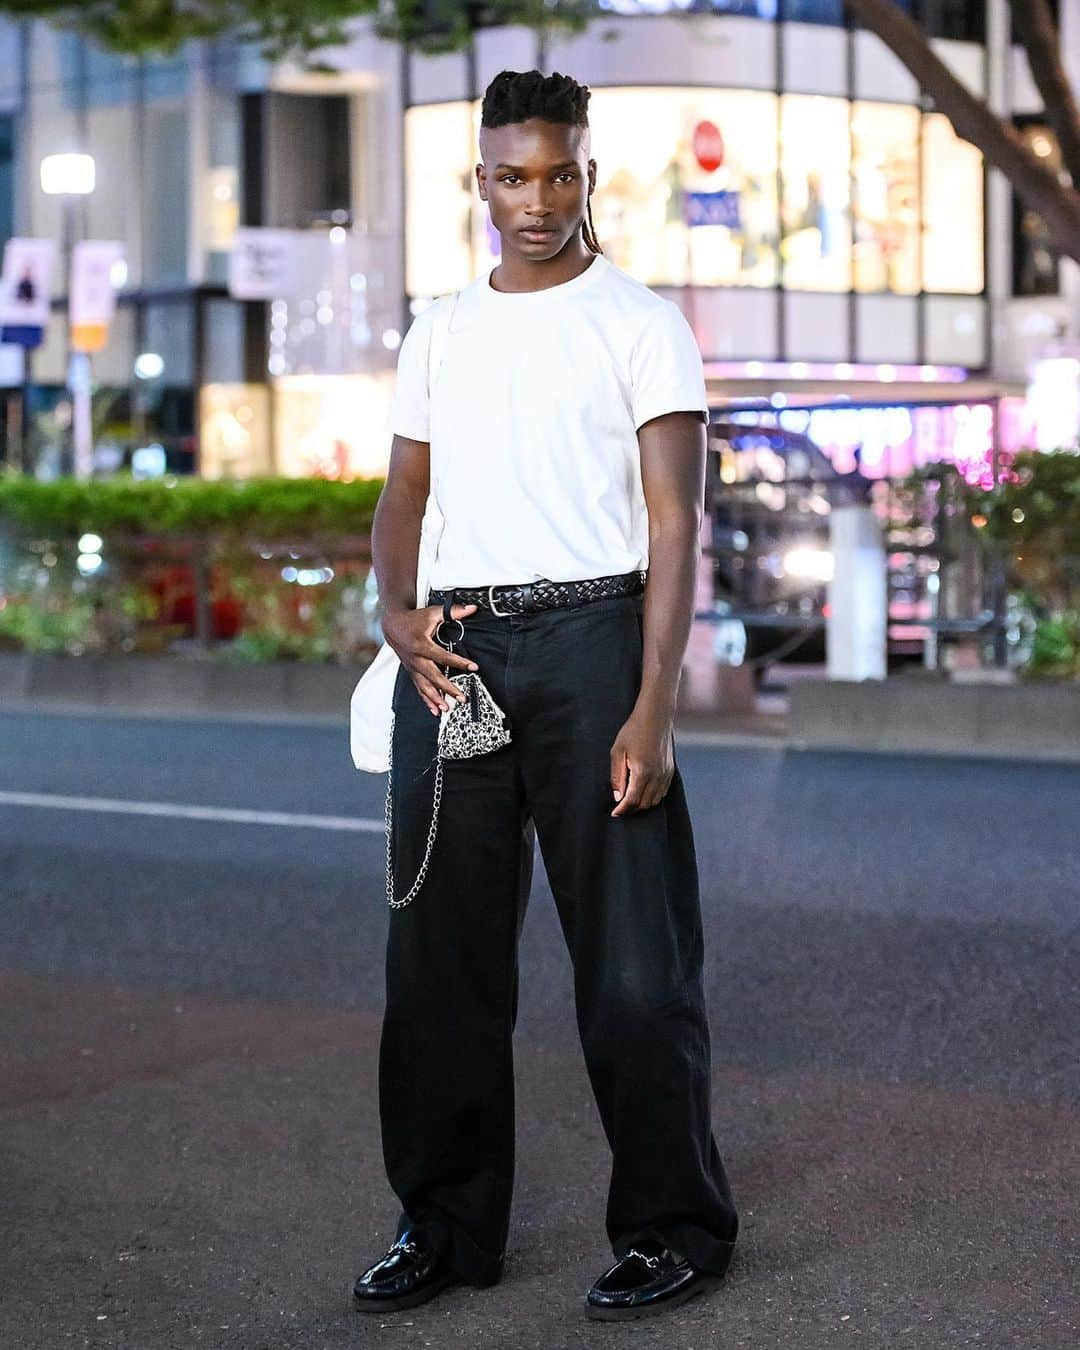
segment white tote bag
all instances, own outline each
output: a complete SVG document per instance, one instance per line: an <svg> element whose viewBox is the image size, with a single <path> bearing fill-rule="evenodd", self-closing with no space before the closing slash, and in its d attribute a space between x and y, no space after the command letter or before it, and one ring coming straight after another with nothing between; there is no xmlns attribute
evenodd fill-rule
<svg viewBox="0 0 1080 1350"><path fill-rule="evenodd" d="M362 772L383 773L389 770L392 698L400 661L393 647L384 642L354 688L350 702L350 748L355 767ZM430 491L421 525L418 556L416 590L418 608L426 601L430 575L443 525L443 518ZM456 298L456 293L436 300L430 337L428 373L429 403L444 344Z"/></svg>

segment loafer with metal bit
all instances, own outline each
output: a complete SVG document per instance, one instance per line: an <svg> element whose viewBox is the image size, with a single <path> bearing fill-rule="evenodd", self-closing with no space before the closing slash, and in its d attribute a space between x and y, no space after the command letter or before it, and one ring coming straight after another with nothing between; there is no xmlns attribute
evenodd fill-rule
<svg viewBox="0 0 1080 1350"><path fill-rule="evenodd" d="M663 1244L651 1239L636 1244L598 1279L585 1296L585 1310L588 1317L600 1320L628 1320L661 1313L718 1286L723 1277L699 1269Z"/></svg>
<svg viewBox="0 0 1080 1350"><path fill-rule="evenodd" d="M355 1306L363 1312L381 1312L414 1307L427 1301L456 1280L440 1253L416 1233L406 1230L393 1244L381 1258L358 1276L353 1289Z"/></svg>

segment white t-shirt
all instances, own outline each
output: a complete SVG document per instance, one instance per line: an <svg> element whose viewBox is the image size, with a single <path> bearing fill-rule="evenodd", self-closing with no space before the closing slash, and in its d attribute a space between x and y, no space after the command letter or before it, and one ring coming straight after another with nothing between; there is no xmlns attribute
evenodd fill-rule
<svg viewBox="0 0 1080 1350"><path fill-rule="evenodd" d="M414 318L400 346L391 417L392 432L430 444L431 489L444 523L430 577L432 587L508 584L541 579L578 580L648 567L648 519L641 478L637 429L650 418L676 410L708 410L701 355L689 323L676 305L633 278L599 253L585 270L567 282L532 293L495 291L486 272L459 292L429 402L428 355L433 305Z"/></svg>

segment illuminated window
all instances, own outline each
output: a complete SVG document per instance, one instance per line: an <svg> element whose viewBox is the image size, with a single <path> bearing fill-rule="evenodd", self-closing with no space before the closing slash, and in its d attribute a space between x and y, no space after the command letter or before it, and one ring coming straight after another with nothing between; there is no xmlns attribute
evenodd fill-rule
<svg viewBox="0 0 1080 1350"><path fill-rule="evenodd" d="M853 105L852 130L854 197L854 284L856 291L913 294L920 290L920 209L917 167L919 114L915 108L898 105L858 102Z"/></svg>
<svg viewBox="0 0 1080 1350"><path fill-rule="evenodd" d="M613 262L649 285L773 286L777 279L777 97L758 91L652 88L593 90L589 115L598 174L592 209L598 240Z"/></svg>
<svg viewBox="0 0 1080 1350"><path fill-rule="evenodd" d="M479 107L463 101L409 108L405 120L406 234L406 291L413 296L435 296L463 287L477 275L473 254L471 215L474 203L480 208L472 167L478 159L477 140Z"/></svg>
<svg viewBox="0 0 1080 1350"><path fill-rule="evenodd" d="M939 113L924 118L923 167L923 288L930 292L976 294L982 292L984 281L983 237L983 163L981 154L974 146L958 137L948 119Z"/></svg>
<svg viewBox="0 0 1080 1350"><path fill-rule="evenodd" d="M850 165L849 105L845 99L787 94L781 98L781 165L782 193L781 209L783 285L794 290L847 291L851 285Z"/></svg>

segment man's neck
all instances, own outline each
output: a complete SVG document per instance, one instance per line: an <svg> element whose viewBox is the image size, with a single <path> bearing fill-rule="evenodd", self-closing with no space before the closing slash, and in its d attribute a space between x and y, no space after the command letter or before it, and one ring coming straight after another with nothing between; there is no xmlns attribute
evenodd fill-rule
<svg viewBox="0 0 1080 1350"><path fill-rule="evenodd" d="M499 264L490 275L489 284L496 290L506 292L525 292L540 291L570 281L591 266L596 255L587 249L580 237L575 244L572 240L552 259L538 260L516 257L505 252Z"/></svg>

